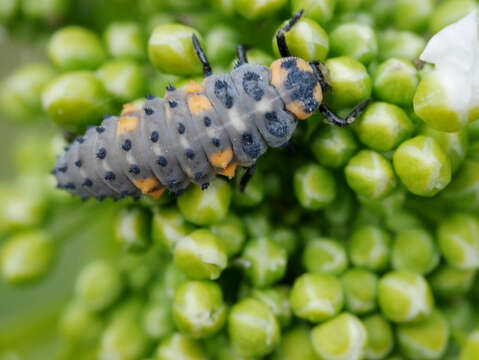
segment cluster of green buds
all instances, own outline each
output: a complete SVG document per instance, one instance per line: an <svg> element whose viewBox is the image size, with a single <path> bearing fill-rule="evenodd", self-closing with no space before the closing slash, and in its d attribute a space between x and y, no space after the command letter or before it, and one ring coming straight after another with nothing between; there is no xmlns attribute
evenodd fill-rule
<svg viewBox="0 0 479 360"><path fill-rule="evenodd" d="M478 2L474 0L111 0L109 5L89 0L80 7L73 1L48 0L44 5L70 3L64 19L79 19L51 31L44 47L48 62L24 64L0 82L0 110L24 132L11 154L15 180L0 184L0 272L5 299L22 299L20 292L45 288L45 301L54 304L56 346L46 358L90 360L223 360L227 359L320 360L479 360L479 215L479 63ZM324 92L324 102L339 115L348 114L361 100L372 99L362 115L348 128L326 124L319 113L299 123L289 149L271 150L258 161L256 172L244 191L240 191L241 168L232 182L218 175L205 190L193 184L179 197L167 192L158 200L150 198L82 202L54 189L48 173L66 142L45 127L49 118L66 139L83 132L87 126L99 124L105 114L118 114L124 102L142 105L145 94L164 95L166 85L184 88L190 79L201 81L202 66L190 41L194 34L205 49L215 73L229 73L235 66L235 46L240 42L249 44L248 62L268 66L279 54L274 35L282 24L301 8L305 14L285 37L292 56L323 61L332 90ZM33 348L32 331L21 325L8 327L10 343L0 341L0 359L16 360ZM0 20L10 29L27 7L34 11L34 0L0 0ZM9 324L0 313L0 340ZM87 20L84 12L90 5L95 10Z"/></svg>

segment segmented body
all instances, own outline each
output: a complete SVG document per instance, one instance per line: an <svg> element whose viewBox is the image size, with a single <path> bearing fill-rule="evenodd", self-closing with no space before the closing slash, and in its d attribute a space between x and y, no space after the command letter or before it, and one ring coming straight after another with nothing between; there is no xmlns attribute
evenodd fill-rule
<svg viewBox="0 0 479 360"><path fill-rule="evenodd" d="M127 196L138 197L146 193L158 198L166 188L177 194L182 193L191 181L206 189L216 173L232 178L237 166L250 167L269 147L280 147L288 143L296 127L297 119L316 110L322 98L321 90L309 67L303 60L295 58L284 58L273 62L271 69L260 65L244 64L233 70L231 74L206 76L202 84L191 82L185 90L169 88L164 98L148 96L142 110L126 104L120 117L111 116L106 118L100 126L89 128L83 137L78 137L63 155L58 158L54 172L58 181L58 186L84 198L95 197L101 200L108 196L117 199ZM288 81L294 83L294 88L288 85Z"/></svg>

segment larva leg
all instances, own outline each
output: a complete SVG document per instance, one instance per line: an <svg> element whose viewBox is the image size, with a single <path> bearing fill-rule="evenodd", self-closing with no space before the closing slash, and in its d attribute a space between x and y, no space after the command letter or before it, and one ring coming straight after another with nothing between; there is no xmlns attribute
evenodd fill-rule
<svg viewBox="0 0 479 360"><path fill-rule="evenodd" d="M211 66L202 47L201 46L198 39L194 33L192 36L193 46L196 54L203 66L203 72L205 77L212 75L212 71Z"/></svg>
<svg viewBox="0 0 479 360"><path fill-rule="evenodd" d="M332 89L332 87L330 83L329 72L329 71L325 65L320 61L319 60L315 60L310 62L310 65L312 65L313 70L321 86L323 93L328 91Z"/></svg>
<svg viewBox="0 0 479 360"><path fill-rule="evenodd" d="M319 110L328 123L342 127L347 126L354 122L354 120L360 116L369 104L371 100L367 99L355 107L345 119L342 118L337 115L324 104L324 103L319 106Z"/></svg>
<svg viewBox="0 0 479 360"><path fill-rule="evenodd" d="M247 49L245 45L241 44L237 46L237 53L238 61L237 66L239 66L248 63L247 56Z"/></svg>
<svg viewBox="0 0 479 360"><path fill-rule="evenodd" d="M247 185L253 176L255 172L256 168L256 163L254 163L254 164L247 168L246 167L246 171L243 175L240 181L240 192L244 192L245 189Z"/></svg>
<svg viewBox="0 0 479 360"><path fill-rule="evenodd" d="M304 12L304 10L302 9L295 13L295 15L281 28L279 30L276 35L276 38L278 49L280 53L281 57L287 57L291 56L288 48L286 42L285 36L287 32L291 30L291 29L298 21L302 16Z"/></svg>

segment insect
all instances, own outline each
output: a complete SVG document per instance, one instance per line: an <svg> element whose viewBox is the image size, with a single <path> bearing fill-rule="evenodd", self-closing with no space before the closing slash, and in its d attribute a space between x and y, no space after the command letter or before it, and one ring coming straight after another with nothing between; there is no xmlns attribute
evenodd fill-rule
<svg viewBox="0 0 479 360"><path fill-rule="evenodd" d="M299 11L278 31L276 38L281 58L273 62L270 67L248 64L245 46L238 46L238 60L234 70L229 74L215 75L196 36L192 37L194 49L203 67L204 79L202 84L191 81L184 91L168 86L164 99L148 95L142 110L126 103L120 116L107 116L99 127L90 127L84 136L78 137L57 160L54 172L59 186L85 199L92 197L102 200L107 197L120 199L126 196L139 197L146 194L158 199L166 189L179 196L191 182L206 190L215 174L220 174L232 178L238 165L247 169L240 182L243 189L253 174L258 158L265 153L268 147L281 147L287 144L296 128L298 120L307 119L318 109L327 122L340 126L346 126L352 123L368 105L369 100L362 102L344 119L332 112L323 102L323 93L329 89L326 68L318 61L307 62L303 59L291 56L286 43L285 35L301 17L304 11Z"/></svg>

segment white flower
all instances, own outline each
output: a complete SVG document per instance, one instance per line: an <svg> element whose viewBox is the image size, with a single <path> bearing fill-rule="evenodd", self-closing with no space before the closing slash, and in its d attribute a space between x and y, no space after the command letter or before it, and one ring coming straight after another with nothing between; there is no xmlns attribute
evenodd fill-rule
<svg viewBox="0 0 479 360"><path fill-rule="evenodd" d="M448 26L432 37L419 59L434 64L435 64L436 72L446 90L449 105L460 114L467 119L469 111L474 108L479 107L479 20L476 9L469 14L454 24Z"/></svg>

